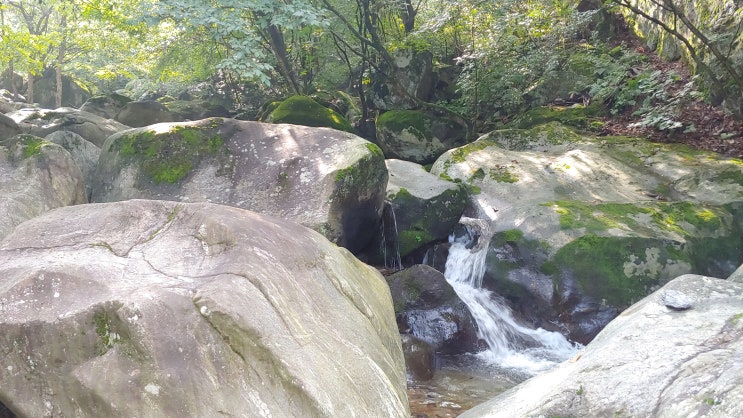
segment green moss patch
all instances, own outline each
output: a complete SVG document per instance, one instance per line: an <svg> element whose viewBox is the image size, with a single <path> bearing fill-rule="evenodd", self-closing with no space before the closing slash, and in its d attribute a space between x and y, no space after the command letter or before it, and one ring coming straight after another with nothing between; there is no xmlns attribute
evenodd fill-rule
<svg viewBox="0 0 743 418"><path fill-rule="evenodd" d="M489 170L489 177L493 180L497 182L506 183L514 183L518 182L519 178L513 171L516 167L512 165L507 166L503 165L496 165L495 168Z"/></svg>
<svg viewBox="0 0 743 418"><path fill-rule="evenodd" d="M349 122L342 116L336 112L323 106L306 96L292 96L279 104L270 114L267 118L267 122L278 123L285 123L316 127L328 127L343 131L350 132L354 131Z"/></svg>
<svg viewBox="0 0 743 418"><path fill-rule="evenodd" d="M646 204L614 203L591 204L583 202L571 201L558 201L544 204L552 207L559 216L560 225L562 229L576 229L585 228L586 232L592 233L604 231L614 228L634 231L640 233L645 232L652 236L652 230L648 227L653 226L659 229L674 232L684 236L690 236L697 232L705 230L714 231L722 227L722 218L728 214L723 208L710 207L689 202L655 202ZM652 221L648 224L641 222L642 215Z"/></svg>
<svg viewBox="0 0 743 418"><path fill-rule="evenodd" d="M532 109L516 117L515 120L506 125L508 128L524 129L528 129L538 125L550 122L559 122L564 125L586 131L597 132L603 127L603 123L598 117L605 113L598 104L593 104L588 106L577 105L570 107L549 107L545 106Z"/></svg>
<svg viewBox="0 0 743 418"><path fill-rule="evenodd" d="M169 132L162 134L157 134L153 131L145 130L125 135L117 139L113 146L118 149L121 156L133 160L141 161L143 171L157 183L175 183L185 178L188 174L201 160L204 156L214 155L223 150L223 139L217 134L207 135L209 128L190 126L177 126Z"/></svg>
<svg viewBox="0 0 743 418"><path fill-rule="evenodd" d="M406 255L425 244L433 241L435 239L426 230L418 229L408 229L410 230L399 231L398 236L399 251L402 256Z"/></svg>
<svg viewBox="0 0 743 418"><path fill-rule="evenodd" d="M24 148L23 154L24 158L29 158L41 152L41 148L46 144L50 144L51 143L41 138L33 136L24 136L23 142Z"/></svg>
<svg viewBox="0 0 743 418"><path fill-rule="evenodd" d="M615 307L625 308L645 296L662 283L662 272L667 265L674 264L691 267L690 258L667 242L642 238L601 237L591 233L577 239L560 249L553 259L554 264L546 267L554 272L556 264L562 273L562 278L571 277L578 283L584 293L598 300L603 300Z"/></svg>
<svg viewBox="0 0 743 418"><path fill-rule="evenodd" d="M421 140L430 140L434 137L431 128L432 122L426 114L418 111L410 110L393 110L384 113L377 117L376 126L380 129L384 129L391 132L401 132L406 131L414 135Z"/></svg>
<svg viewBox="0 0 743 418"><path fill-rule="evenodd" d="M0 142L0 144L7 146L12 154L22 158L27 159L39 154L45 145L49 145L52 143L42 138L28 134L20 134Z"/></svg>

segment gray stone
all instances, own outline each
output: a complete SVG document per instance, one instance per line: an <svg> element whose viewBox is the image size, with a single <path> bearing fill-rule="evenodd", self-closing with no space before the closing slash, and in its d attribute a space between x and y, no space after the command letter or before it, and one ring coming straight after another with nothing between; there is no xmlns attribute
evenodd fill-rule
<svg viewBox="0 0 743 418"><path fill-rule="evenodd" d="M513 129L494 131L467 145L447 152L432 165L431 173L458 181L476 191L466 212L475 214L491 223L495 231L488 256L485 284L522 306L516 308L536 323L558 323L569 328L571 338L586 343L606 322L608 313L624 309L679 275L694 272L725 278L742 262L740 207L743 197L743 169L737 161L720 155L671 144L656 144L637 138L597 137L579 134L557 123L550 123L525 130ZM580 316L582 324L575 324L575 334L570 323Z"/></svg>
<svg viewBox="0 0 743 418"><path fill-rule="evenodd" d="M326 128L315 128L214 118L200 121L154 125L118 134L109 138L103 148L94 182L91 201L107 202L138 198L174 200L188 202L204 201L230 205L293 220L320 232L332 241L355 252L365 248L378 228L384 200L384 191L388 176L381 151L374 145L352 134Z"/></svg>
<svg viewBox="0 0 743 418"><path fill-rule="evenodd" d="M522 417L555 416L596 417L602 416L663 417L697 416L714 417L734 417L743 415L743 284L696 275L684 275L668 283L664 288L640 301L611 322L579 355L545 374L534 377L489 401L462 414L462 418L485 417ZM695 296L695 309L681 311L668 310L662 302L662 293L675 291Z"/></svg>
<svg viewBox="0 0 743 418"><path fill-rule="evenodd" d="M115 120L123 124L134 127L143 127L157 123L177 121L176 115L169 111L165 105L153 100L146 100L144 101L135 101L126 103L118 114L116 115Z"/></svg>
<svg viewBox="0 0 743 418"><path fill-rule="evenodd" d="M42 137L46 136L53 132L63 130L74 132L97 146L102 146L107 137L115 133L130 129L130 127L110 119L106 119L90 113L71 108L61 108L53 110L34 108L26 108L7 114L18 123L23 132Z"/></svg>
<svg viewBox="0 0 743 418"><path fill-rule="evenodd" d="M433 242L445 241L457 224L467 203L467 195L465 190L454 183L443 179L428 172L421 166L415 163L401 160L387 159L386 164L389 174L389 179L386 192L388 200L391 204L395 215L400 256L405 256L415 250Z"/></svg>
<svg viewBox="0 0 743 418"><path fill-rule="evenodd" d="M6 139L21 133L21 130L17 123L11 118L1 113L0 114L0 140Z"/></svg>
<svg viewBox="0 0 743 418"><path fill-rule="evenodd" d="M376 141L387 157L391 159L400 159L422 164L429 164L433 162L442 154L448 150L465 144L467 140L466 136L467 128L455 121L442 116L432 116L422 111L412 110L390 110L379 116L376 120Z"/></svg>
<svg viewBox="0 0 743 418"><path fill-rule="evenodd" d="M0 243L0 354L0 400L18 417L64 416L87 417L243 416L248 417L349 417L354 416L409 417L405 387L405 367L388 288L380 274L315 232L294 223L230 207L201 203L133 200L119 203L80 205L56 210L23 224Z"/></svg>
<svg viewBox="0 0 743 418"><path fill-rule="evenodd" d="M743 283L743 264L742 266L735 270L728 278L728 280L735 282L739 282Z"/></svg>
<svg viewBox="0 0 743 418"><path fill-rule="evenodd" d="M124 108L126 104L132 101L132 99L117 93L113 93L105 95L97 96L89 98L80 108L81 111L92 113L107 119L114 119L119 112Z"/></svg>
<svg viewBox="0 0 743 418"><path fill-rule="evenodd" d="M0 142L0 214L0 239L10 233L14 227L51 209L63 206L87 203L82 173L68 152L61 146L47 142L40 138L22 134Z"/></svg>
<svg viewBox="0 0 743 418"><path fill-rule="evenodd" d="M51 68L46 68L40 77L36 78L34 85L34 97L29 99L30 102L37 103L42 107L47 108L55 108L57 100L57 77L55 69ZM78 108L91 96L87 89L78 83L71 77L62 73L62 90L61 107L69 107Z"/></svg>
<svg viewBox="0 0 743 418"><path fill-rule="evenodd" d="M93 178L101 151L99 147L73 132L67 131L56 131L46 136L45 140L59 145L66 149L69 153L82 172L86 187L86 196L90 195Z"/></svg>
<svg viewBox="0 0 743 418"><path fill-rule="evenodd" d="M675 310L680 311L690 309L693 307L694 299L688 295L682 292L675 290L670 289L664 291L661 295L662 300L666 307Z"/></svg>
<svg viewBox="0 0 743 418"><path fill-rule="evenodd" d="M432 97L438 76L433 70L432 54L428 51L420 51L400 49L394 53L394 69L381 72L374 72L371 88L371 101L376 108L385 110L396 109L414 109L418 107L413 98L425 101L429 101ZM397 83L390 82L387 73L392 73L391 77L394 77Z"/></svg>

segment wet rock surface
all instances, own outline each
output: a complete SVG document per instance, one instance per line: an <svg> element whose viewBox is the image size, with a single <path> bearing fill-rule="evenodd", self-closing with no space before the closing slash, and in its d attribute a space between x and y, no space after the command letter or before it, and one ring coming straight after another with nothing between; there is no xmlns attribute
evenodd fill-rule
<svg viewBox="0 0 743 418"><path fill-rule="evenodd" d="M466 305L459 298L442 273L426 265L416 265L387 277L393 299L398 325L401 331L431 344L436 351L442 353L456 353L475 352L483 348L478 338L476 325Z"/></svg>

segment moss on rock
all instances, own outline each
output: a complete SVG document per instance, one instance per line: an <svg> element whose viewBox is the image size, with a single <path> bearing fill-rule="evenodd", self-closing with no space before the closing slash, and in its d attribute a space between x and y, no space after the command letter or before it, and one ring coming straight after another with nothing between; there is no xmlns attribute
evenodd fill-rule
<svg viewBox="0 0 743 418"><path fill-rule="evenodd" d="M691 258L678 249L670 242L660 240L635 237L606 237L593 234L587 234L573 241L560 249L553 260L562 273L558 279L573 278L585 294L619 308L625 308L648 294L658 286L678 275L691 272Z"/></svg>
<svg viewBox="0 0 743 418"><path fill-rule="evenodd" d="M397 132L401 133L406 131L421 140L426 140L430 141L433 135L431 128L432 120L424 113L413 110L398 110L384 112L377 118L376 123L377 127L381 129L385 129L391 132Z"/></svg>
<svg viewBox="0 0 743 418"><path fill-rule="evenodd" d="M181 126L174 127L166 133L159 133L145 128L119 137L112 145L112 149L118 149L122 157L141 162L142 170L157 183L175 183L185 178L193 168L197 166L203 156L208 155L215 155L223 149L223 140L219 135L208 133L214 126Z"/></svg>
<svg viewBox="0 0 743 418"><path fill-rule="evenodd" d="M518 116L511 122L505 125L510 128L523 129L529 129L538 125L553 122L558 122L577 129L594 132L600 131L603 126L603 122L598 117L604 113L603 109L597 104L592 104L587 106L580 105L576 105L569 107L559 107L543 106L532 109Z"/></svg>
<svg viewBox="0 0 743 418"><path fill-rule="evenodd" d="M0 142L1 144L7 147L12 155L16 155L16 158L28 159L40 153L43 146L52 144L52 143L44 139L34 135L28 134L20 134Z"/></svg>
<svg viewBox="0 0 743 418"><path fill-rule="evenodd" d="M723 208L703 205L690 202L655 202L632 204L634 203L604 203L596 204L574 201L558 201L544 204L552 207L559 216L560 225L562 229L583 229L587 232L592 233L602 232L614 228L634 231L638 233L644 232L652 236L655 230L673 232L685 237L707 232L713 233L722 227L722 218L731 215Z"/></svg>
<svg viewBox="0 0 743 418"><path fill-rule="evenodd" d="M267 122L276 123L284 123L315 127L328 127L347 132L354 132L353 128L345 118L333 110L323 106L306 96L297 96L290 97L282 102L270 113L266 119Z"/></svg>

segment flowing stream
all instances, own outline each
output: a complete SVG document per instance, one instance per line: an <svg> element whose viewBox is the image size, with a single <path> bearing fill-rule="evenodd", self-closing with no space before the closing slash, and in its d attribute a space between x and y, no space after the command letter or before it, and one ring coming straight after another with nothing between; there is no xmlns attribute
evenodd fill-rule
<svg viewBox="0 0 743 418"><path fill-rule="evenodd" d="M516 322L510 310L498 297L488 290L482 288L482 281L485 271L485 261L491 236L486 221L478 219L463 218L462 222L468 231L464 236L450 238L451 245L445 268L445 277L459 296L467 305L478 326L478 336L487 342L489 349L479 354L486 361L508 369L515 369L525 374L532 375L548 369L561 362L577 354L579 346L571 343L561 334L540 329L531 329Z"/></svg>

